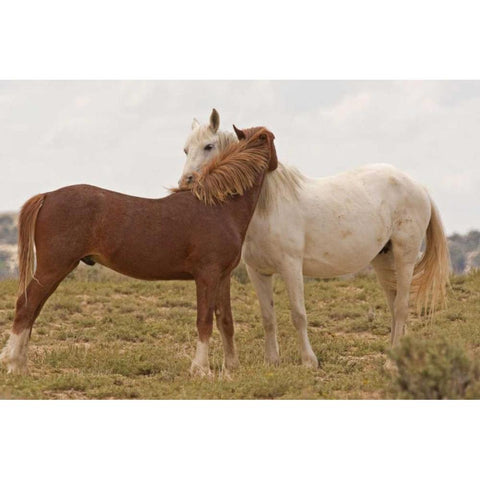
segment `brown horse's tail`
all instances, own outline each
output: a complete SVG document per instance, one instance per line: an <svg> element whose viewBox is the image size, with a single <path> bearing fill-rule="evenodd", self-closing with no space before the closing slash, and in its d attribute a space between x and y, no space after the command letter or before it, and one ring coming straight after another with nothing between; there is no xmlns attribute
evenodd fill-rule
<svg viewBox="0 0 480 480"><path fill-rule="evenodd" d="M25 293L25 298L27 285L34 276L35 272L35 227L38 214L44 202L45 194L39 194L29 199L23 206L19 215L18 228L18 248L19 270L19 286L18 295Z"/></svg>
<svg viewBox="0 0 480 480"><path fill-rule="evenodd" d="M450 264L450 260L446 237L443 228L438 212L431 198L431 218L426 233L426 249L420 261L415 266L412 283L412 289L415 295L417 312L421 312L422 308L428 316L433 317L437 306L444 307L446 304L446 292L449 281Z"/></svg>

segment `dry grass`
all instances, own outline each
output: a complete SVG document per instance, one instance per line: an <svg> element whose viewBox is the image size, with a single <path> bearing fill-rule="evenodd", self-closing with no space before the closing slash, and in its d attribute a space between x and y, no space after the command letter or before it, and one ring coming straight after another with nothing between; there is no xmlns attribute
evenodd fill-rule
<svg viewBox="0 0 480 480"><path fill-rule="evenodd" d="M96 266L80 268L63 283L47 303L35 325L30 346L28 376L10 376L0 369L0 398L150 398L188 399L201 398L288 398L303 399L394 398L406 396L383 367L389 348L390 319L382 293L374 278L365 275L352 280L306 281L305 292L311 342L320 362L320 368L314 371L301 367L295 332L290 320L287 296L281 279L275 280L275 298L282 363L276 368L265 366L263 360L263 332L258 304L252 285L239 274L232 285L232 301L236 327L236 339L241 365L230 380L221 377L222 349L219 334L215 331L211 343L210 362L215 375L213 379L191 378L189 368L196 344L194 282L141 282L116 275ZM409 323L409 335L427 342L440 336L456 342L470 355L476 355L480 345L480 323L477 318L480 305L480 274L453 278L448 309L439 312L434 322L413 317ZM2 345L6 342L13 317L16 281L2 281L0 285L0 338Z"/></svg>

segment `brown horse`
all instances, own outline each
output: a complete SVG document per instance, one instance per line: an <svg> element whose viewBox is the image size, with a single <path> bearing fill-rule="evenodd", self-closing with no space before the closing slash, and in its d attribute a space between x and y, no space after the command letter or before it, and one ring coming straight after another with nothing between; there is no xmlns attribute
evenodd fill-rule
<svg viewBox="0 0 480 480"><path fill-rule="evenodd" d="M194 279L196 283L198 340L196 354L191 367L192 373L209 374L208 343L212 332L214 311L224 347L224 367L229 370L238 364L233 338L234 330L230 302L230 273L240 260L242 243L255 208L266 172L278 167L273 134L263 127L237 131L240 141L217 156L198 175L196 188L188 191L177 190L164 199L147 199L130 196L87 185L70 186L32 197L22 208L19 219L19 257L20 285L11 335L0 357L10 372L22 371L26 365L26 352L33 324L46 301L65 277L82 261L91 265L99 263L128 276L147 280Z"/></svg>

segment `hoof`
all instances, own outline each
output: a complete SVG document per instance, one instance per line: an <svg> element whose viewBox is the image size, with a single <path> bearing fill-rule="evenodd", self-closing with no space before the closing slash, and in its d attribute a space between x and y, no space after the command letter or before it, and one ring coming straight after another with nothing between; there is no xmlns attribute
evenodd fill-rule
<svg viewBox="0 0 480 480"><path fill-rule="evenodd" d="M8 374L17 375L24 375L28 373L28 371L26 365L18 365L14 363L11 363L7 365L7 372Z"/></svg>
<svg viewBox="0 0 480 480"><path fill-rule="evenodd" d="M265 358L265 364L269 366L271 366L278 367L280 364L280 359L279 355L266 355Z"/></svg>
<svg viewBox="0 0 480 480"><path fill-rule="evenodd" d="M233 379L231 372L231 371L225 368L223 368L219 375L219 379L226 381L232 381Z"/></svg>
<svg viewBox="0 0 480 480"><path fill-rule="evenodd" d="M234 357L234 358L227 360L225 360L223 366L223 370L226 371L224 370L230 371L238 369L240 365L238 358Z"/></svg>
<svg viewBox="0 0 480 480"><path fill-rule="evenodd" d="M192 362L190 370L190 374L193 376L198 377L213 377L213 375L209 367L210 366L203 366L197 363L193 362Z"/></svg>
<svg viewBox="0 0 480 480"><path fill-rule="evenodd" d="M232 374L231 376L232 371L233 371L239 368L240 364L238 360L239 359L235 357L227 361L224 361L224 363L222 367L222 371L220 373L219 377L224 380L228 380L228 381L232 380Z"/></svg>
<svg viewBox="0 0 480 480"><path fill-rule="evenodd" d="M5 346L0 354L0 362L6 365L8 373L17 374L21 374L26 372L27 358L27 347L29 338L30 330L24 329L21 333L17 334L12 332Z"/></svg>
<svg viewBox="0 0 480 480"><path fill-rule="evenodd" d="M317 357L314 355L312 355L302 359L302 365L308 368L315 369L317 369L319 365L319 363Z"/></svg>
<svg viewBox="0 0 480 480"><path fill-rule="evenodd" d="M19 375L27 373L26 359L19 359L15 360L8 357L7 353L4 349L0 355L0 361L7 369L7 374L15 374Z"/></svg>

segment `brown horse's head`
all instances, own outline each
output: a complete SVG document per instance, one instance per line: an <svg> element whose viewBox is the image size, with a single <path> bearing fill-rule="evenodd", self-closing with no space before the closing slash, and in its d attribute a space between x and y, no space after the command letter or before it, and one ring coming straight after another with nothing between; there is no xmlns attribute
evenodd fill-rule
<svg viewBox="0 0 480 480"><path fill-rule="evenodd" d="M256 127L240 130L234 124L233 127L239 141L246 140L253 146L264 146L269 149L269 159L268 170L272 171L276 169L278 165L278 161L274 141L275 137L274 134L264 127Z"/></svg>

